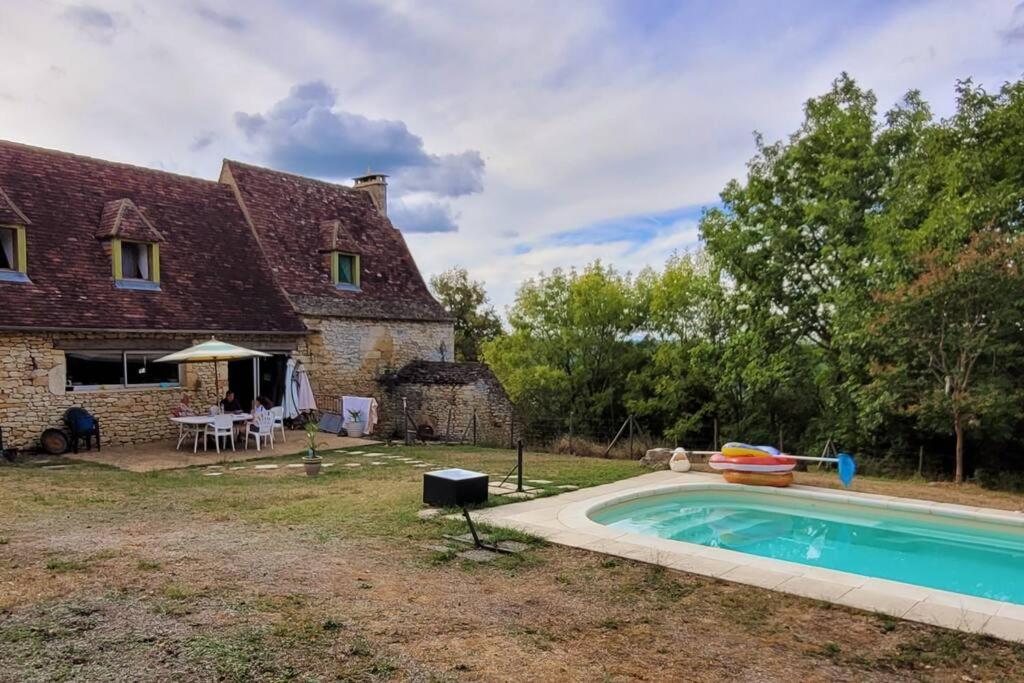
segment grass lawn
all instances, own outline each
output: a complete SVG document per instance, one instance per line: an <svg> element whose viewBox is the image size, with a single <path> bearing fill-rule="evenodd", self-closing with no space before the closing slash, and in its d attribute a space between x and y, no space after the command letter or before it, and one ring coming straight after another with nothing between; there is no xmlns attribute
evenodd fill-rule
<svg viewBox="0 0 1024 683"><path fill-rule="evenodd" d="M100 680L328 681L339 680L609 680L766 681L1008 680L1024 671L1024 647L842 608L800 598L536 542L523 554L480 565L438 549L443 534L464 532L459 522L419 520L422 470L396 460L337 453L325 458L335 464L316 479L284 466L297 458L266 459L280 468L257 471L251 461L238 470L195 469L135 474L92 465L0 467L0 681ZM642 473L636 462L528 454L525 474L553 494L559 485L591 486ZM394 455L495 473L510 471L515 459L512 451L434 447L378 449ZM1021 509L1022 497L904 483L894 493ZM858 480L860 490L887 489L886 481ZM805 475L807 483L828 483L828 476Z"/></svg>

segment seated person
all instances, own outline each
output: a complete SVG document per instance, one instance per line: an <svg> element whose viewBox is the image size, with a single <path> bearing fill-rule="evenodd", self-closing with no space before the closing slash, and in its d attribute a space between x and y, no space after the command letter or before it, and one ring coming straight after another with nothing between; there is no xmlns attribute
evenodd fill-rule
<svg viewBox="0 0 1024 683"><path fill-rule="evenodd" d="M178 406L172 410L172 416L177 417L182 417L195 416L196 414L190 405L190 396L186 393L182 393Z"/></svg>
<svg viewBox="0 0 1024 683"><path fill-rule="evenodd" d="M229 389L226 393L224 398L221 402L221 410L223 414L238 413L242 413L242 407L240 403L237 399L234 392Z"/></svg>
<svg viewBox="0 0 1024 683"><path fill-rule="evenodd" d="M274 406L273 402L267 397L263 395L257 397L256 401L257 405L257 411L262 412L263 410L270 411Z"/></svg>

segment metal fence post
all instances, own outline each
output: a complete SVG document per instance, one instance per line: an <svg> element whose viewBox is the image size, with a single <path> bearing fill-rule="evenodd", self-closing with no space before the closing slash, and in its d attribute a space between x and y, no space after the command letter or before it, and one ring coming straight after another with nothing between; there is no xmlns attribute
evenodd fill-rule
<svg viewBox="0 0 1024 683"><path fill-rule="evenodd" d="M570 455L574 455L573 436L574 438L574 411L570 411L569 420L569 442L568 447Z"/></svg>
<svg viewBox="0 0 1024 683"><path fill-rule="evenodd" d="M403 420L403 439L406 446L410 445L408 425L408 419L407 398L403 396L402 400Z"/></svg>
<svg viewBox="0 0 1024 683"><path fill-rule="evenodd" d="M521 438L518 442L517 461L517 492L523 492L523 442Z"/></svg>

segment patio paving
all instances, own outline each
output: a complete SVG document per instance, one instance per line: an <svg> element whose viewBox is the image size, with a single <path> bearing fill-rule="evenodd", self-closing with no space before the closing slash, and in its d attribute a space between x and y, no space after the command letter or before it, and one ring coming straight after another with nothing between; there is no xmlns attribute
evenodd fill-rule
<svg viewBox="0 0 1024 683"><path fill-rule="evenodd" d="M175 451L176 440L117 447L105 447L100 451L81 451L77 454L65 454L70 459L108 465L135 472L146 472L241 461L280 456L298 455L305 452L305 441L303 433L297 431L288 434L288 441L283 443L278 441L273 449L256 450L252 447L248 450L236 442L236 451L232 452L229 448L219 454L211 448L208 452L200 451L194 455L190 447ZM357 447L380 446L379 442L369 439L345 437L320 433L318 437L321 450Z"/></svg>

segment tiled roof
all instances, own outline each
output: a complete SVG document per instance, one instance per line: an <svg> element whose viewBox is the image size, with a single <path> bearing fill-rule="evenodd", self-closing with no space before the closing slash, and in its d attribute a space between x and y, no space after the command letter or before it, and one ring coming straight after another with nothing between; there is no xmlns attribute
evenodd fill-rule
<svg viewBox="0 0 1024 683"><path fill-rule="evenodd" d="M164 242L165 238L130 199L124 198L107 202L103 208L96 236L102 239L115 237L130 240L149 242Z"/></svg>
<svg viewBox="0 0 1024 683"><path fill-rule="evenodd" d="M492 370L486 364L475 362L452 362L417 360L409 363L402 367L396 374L398 382L402 384L447 385L464 385L471 384L481 381L500 385Z"/></svg>
<svg viewBox="0 0 1024 683"><path fill-rule="evenodd" d="M232 161L225 160L220 180L235 185L241 203L255 229L278 282L285 290L300 313L318 316L437 321L450 320L445 311L429 292L400 232L377 212L369 195L363 191ZM327 245L359 254L361 267L360 291L342 291L332 284L328 265L322 252Z"/></svg>
<svg viewBox="0 0 1024 683"><path fill-rule="evenodd" d="M1 186L0 188L0 224L7 224L30 225L31 221L28 218L10 198Z"/></svg>
<svg viewBox="0 0 1024 683"><path fill-rule="evenodd" d="M230 188L220 183L0 141L0 185L7 197L0 196L0 217L10 203L32 220L26 231L28 247L27 269L31 283L0 282L0 327L140 330L302 332L304 326L275 282ZM165 239L160 249L161 291L124 290L114 287L109 244L95 236L105 218L115 225L116 209L125 210L119 227L127 237L146 226L136 218L142 215ZM128 219L124 199L145 212Z"/></svg>

